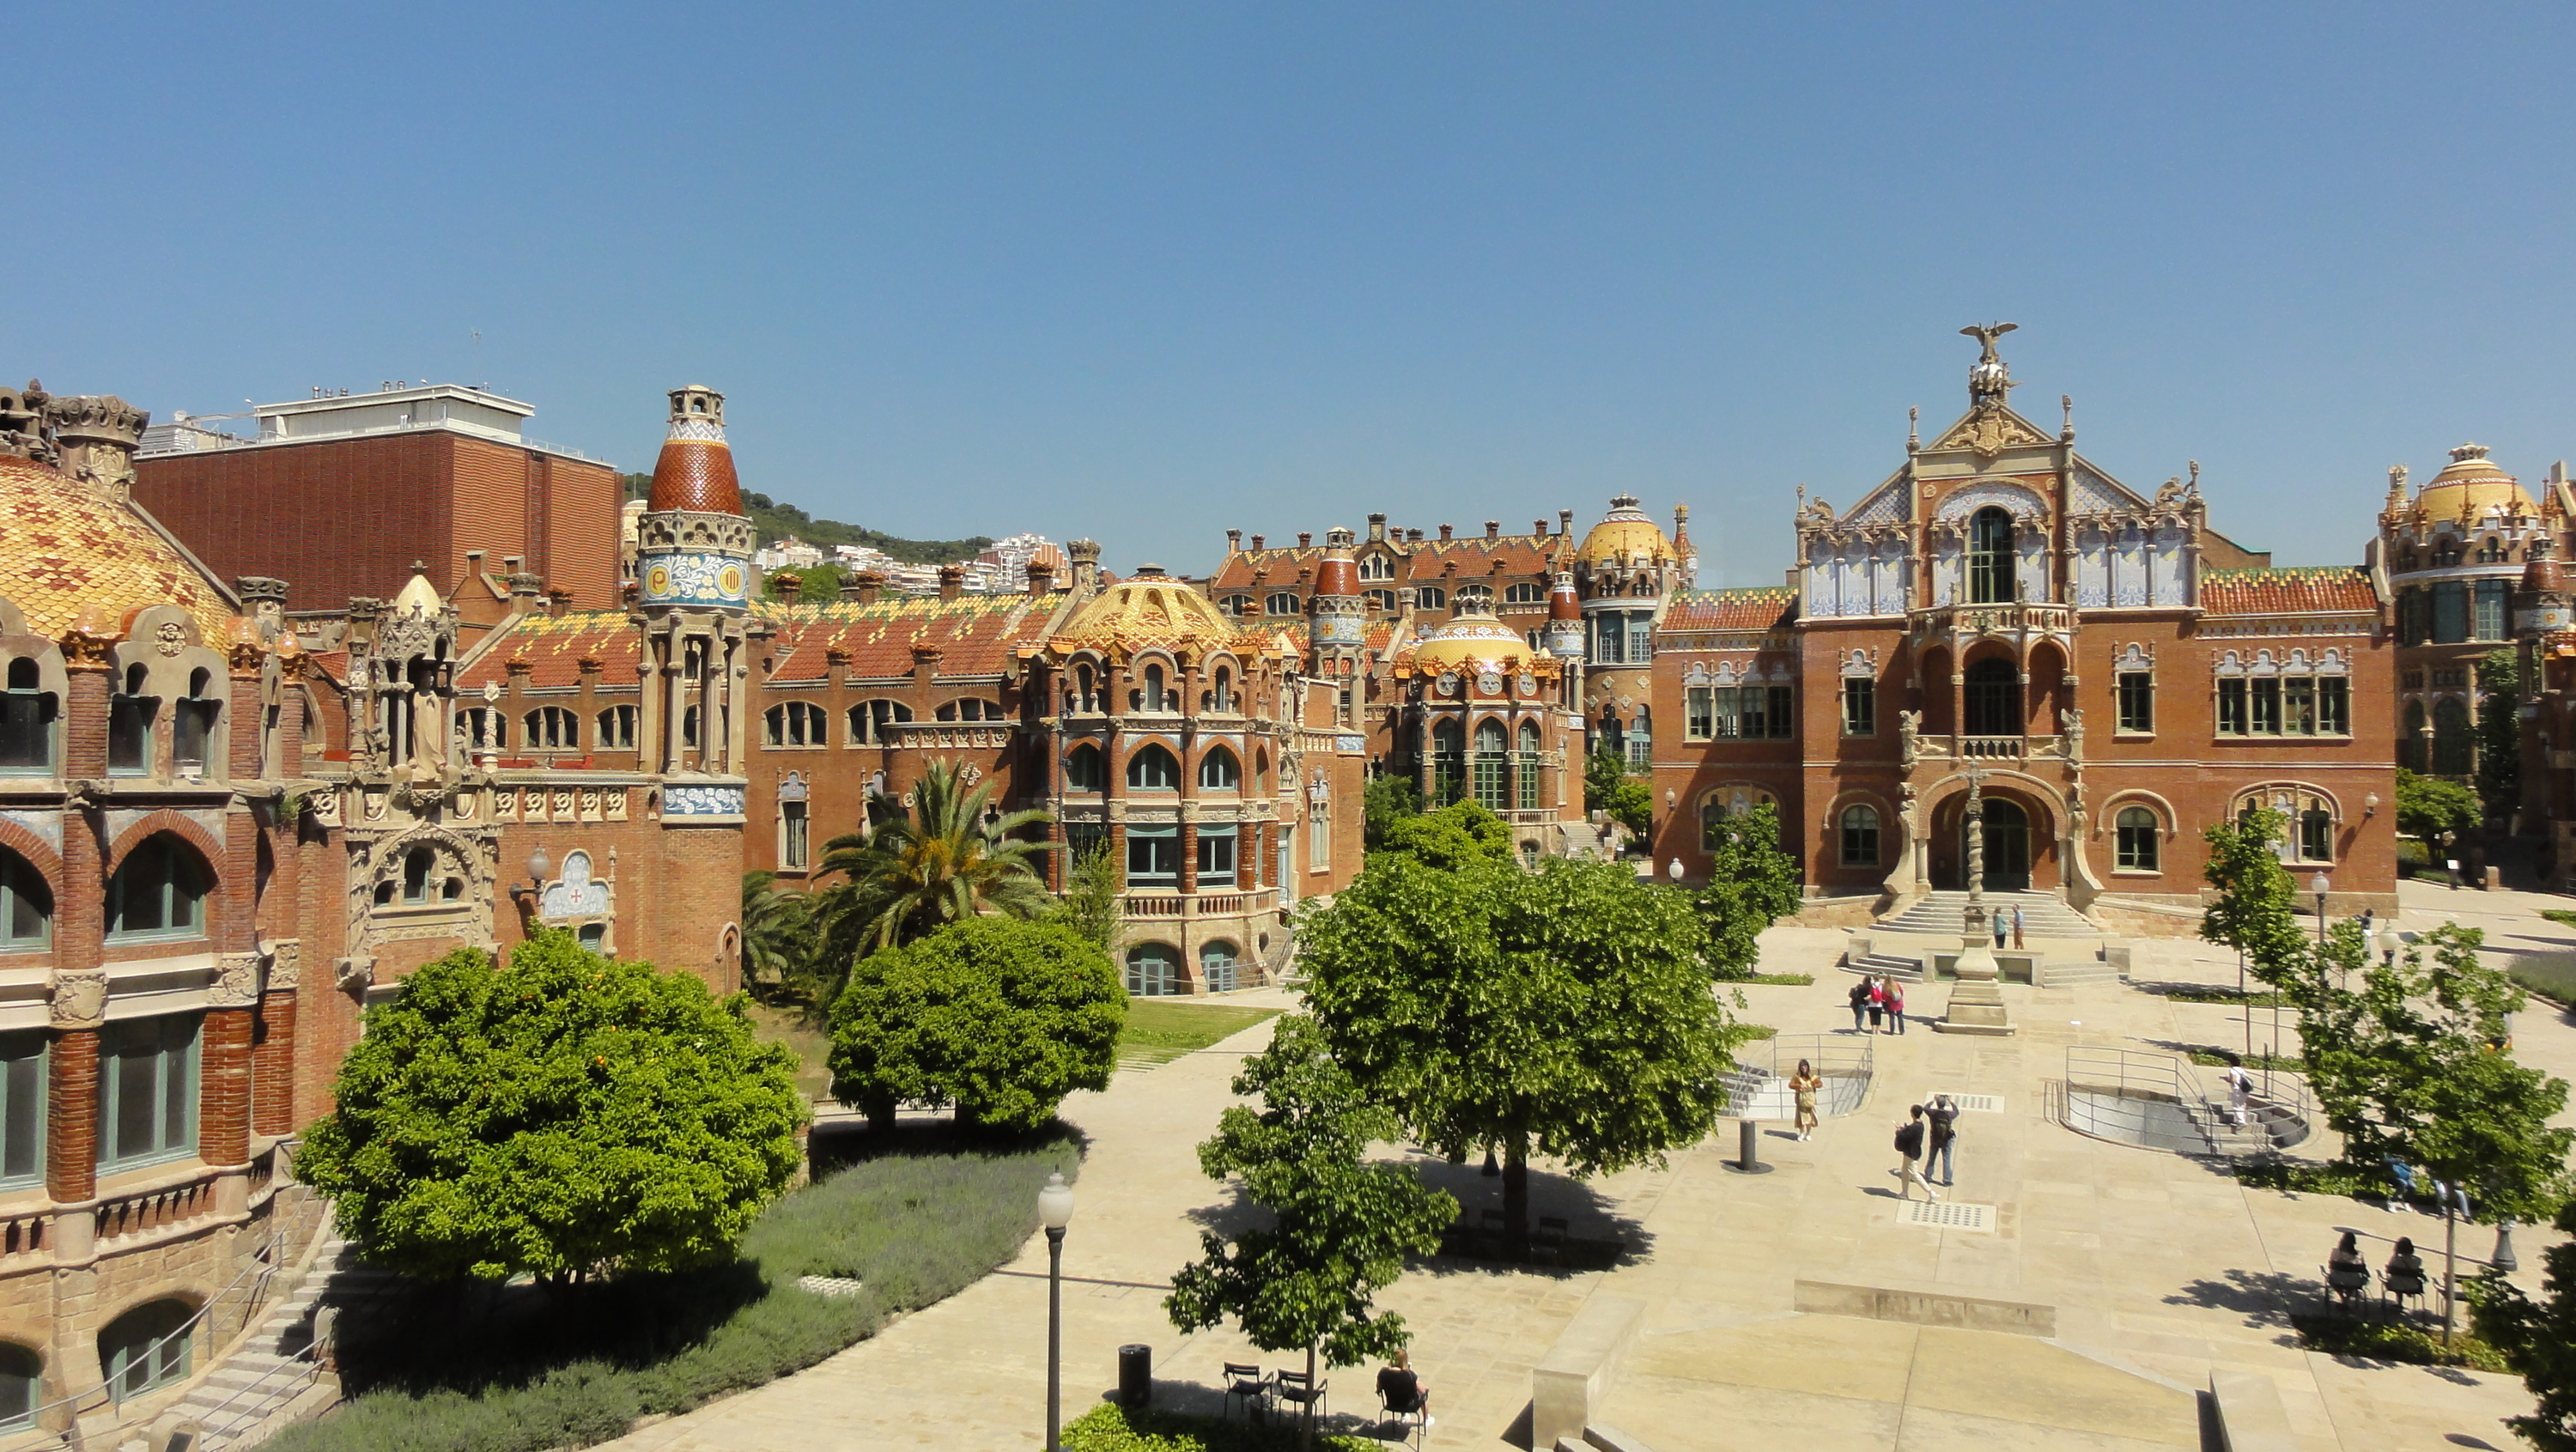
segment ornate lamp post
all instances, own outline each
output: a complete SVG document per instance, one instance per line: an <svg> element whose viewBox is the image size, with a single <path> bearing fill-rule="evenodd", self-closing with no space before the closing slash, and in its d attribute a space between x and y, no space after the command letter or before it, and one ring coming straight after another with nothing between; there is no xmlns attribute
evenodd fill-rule
<svg viewBox="0 0 2576 1452"><path fill-rule="evenodd" d="M514 884L509 889L510 895L530 925L535 923L541 904L541 896L553 864L542 846L537 846L525 863L530 879L529 885L523 888Z"/></svg>
<svg viewBox="0 0 2576 1452"><path fill-rule="evenodd" d="M1956 979L1943 1017L1932 1025L1937 1032L2005 1036L2014 1033L1998 984L1999 967L1993 948L1984 896L1983 768L1972 767L1963 774L1968 786L1964 812L1967 902L1963 910L1962 948L1954 970Z"/></svg>
<svg viewBox="0 0 2576 1452"><path fill-rule="evenodd" d="M1046 1452L1060 1452L1060 1296L1062 1244L1075 1207L1074 1194L1059 1172L1051 1172L1049 1181L1038 1194L1038 1210L1050 1249L1046 1433Z"/></svg>
<svg viewBox="0 0 2576 1452"><path fill-rule="evenodd" d="M2395 959L2404 944L2392 915L2376 936L2375 945L2382 954L2384 966L2393 967Z"/></svg>

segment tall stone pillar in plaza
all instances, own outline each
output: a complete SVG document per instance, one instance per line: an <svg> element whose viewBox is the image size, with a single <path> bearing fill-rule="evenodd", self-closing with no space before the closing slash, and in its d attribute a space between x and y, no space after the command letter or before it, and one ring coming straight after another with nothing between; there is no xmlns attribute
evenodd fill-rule
<svg viewBox="0 0 2576 1452"><path fill-rule="evenodd" d="M1963 946L1955 967L1956 980L1943 1018L1935 1024L1936 1031L1986 1036L2009 1036L2014 1032L1999 987L1999 966L1993 949L1989 910L1983 899L1984 843L1982 808L1982 770L1972 768L1967 774L1969 789L1965 821L1968 902L1963 915Z"/></svg>

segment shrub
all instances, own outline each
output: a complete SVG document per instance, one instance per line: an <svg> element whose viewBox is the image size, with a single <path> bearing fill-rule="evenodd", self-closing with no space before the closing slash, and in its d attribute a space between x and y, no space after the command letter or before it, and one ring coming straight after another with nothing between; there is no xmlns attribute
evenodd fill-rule
<svg viewBox="0 0 2576 1452"><path fill-rule="evenodd" d="M2472 1335L2456 1334L2447 1346L2436 1335L2404 1321L2387 1321L2336 1314L2317 1315L2295 1314L2290 1318L2305 1348L2333 1355L2432 1366L2463 1367L2481 1371L2503 1373L2511 1370L2501 1352Z"/></svg>
<svg viewBox="0 0 2576 1452"><path fill-rule="evenodd" d="M1272 1425L1186 1415L1147 1408L1129 1409L1112 1403L1097 1407L1063 1427L1062 1444L1066 1452L1287 1452L1299 1445L1295 1423L1285 1420ZM1371 1438L1318 1434L1313 1445L1329 1452L1384 1452L1385 1444Z"/></svg>

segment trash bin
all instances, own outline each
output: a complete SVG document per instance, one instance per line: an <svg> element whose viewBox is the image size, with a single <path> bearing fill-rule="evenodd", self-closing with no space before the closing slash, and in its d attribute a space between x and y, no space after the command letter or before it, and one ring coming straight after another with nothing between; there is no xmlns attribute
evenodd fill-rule
<svg viewBox="0 0 2576 1452"><path fill-rule="evenodd" d="M1119 1367L1119 1397L1122 1404L1130 1408L1142 1408L1150 1402L1152 1379L1150 1345L1129 1344L1120 1346L1118 1355Z"/></svg>

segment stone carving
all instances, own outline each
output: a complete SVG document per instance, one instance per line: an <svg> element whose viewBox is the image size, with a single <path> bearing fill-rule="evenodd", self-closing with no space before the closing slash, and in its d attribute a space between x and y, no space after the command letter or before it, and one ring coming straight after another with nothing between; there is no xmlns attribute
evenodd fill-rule
<svg viewBox="0 0 2576 1452"><path fill-rule="evenodd" d="M2077 708L2069 707L2060 712L2061 732L2064 738L2064 752L2070 760L2080 760L2083 746L2083 727L2082 712Z"/></svg>
<svg viewBox="0 0 2576 1452"><path fill-rule="evenodd" d="M338 959L335 964L337 985L344 993L361 994L374 984L374 959L370 956L353 956Z"/></svg>
<svg viewBox="0 0 2576 1452"><path fill-rule="evenodd" d="M1918 754L1918 739L1922 717L1922 712L1914 710L1901 710L1898 714L1901 750L1901 767L1910 771L1916 763Z"/></svg>
<svg viewBox="0 0 2576 1452"><path fill-rule="evenodd" d="M2000 357L1997 344L2002 335L2018 328L2016 323L1997 322L1985 325L1970 325L1961 329L1961 334L1979 340L1982 355L1970 371L1971 400L1980 405L2001 405L2010 387L2017 386L2008 376L2008 366Z"/></svg>
<svg viewBox="0 0 2576 1452"><path fill-rule="evenodd" d="M58 970L54 973L49 1018L51 1026L58 1029L95 1028L102 1022L108 995L108 980L104 970Z"/></svg>
<svg viewBox="0 0 2576 1452"><path fill-rule="evenodd" d="M294 992L300 985L300 939L284 939L273 943L270 948L270 967L267 986L270 992Z"/></svg>
<svg viewBox="0 0 2576 1452"><path fill-rule="evenodd" d="M257 953L240 952L218 954L214 980L209 986L208 1003L213 1008L238 1008L251 1006L257 1002L259 991Z"/></svg>

